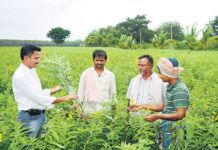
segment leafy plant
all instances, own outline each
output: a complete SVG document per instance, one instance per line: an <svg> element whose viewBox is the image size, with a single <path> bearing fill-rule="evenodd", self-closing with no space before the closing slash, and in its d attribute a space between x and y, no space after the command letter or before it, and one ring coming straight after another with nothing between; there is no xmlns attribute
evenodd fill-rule
<svg viewBox="0 0 218 150"><path fill-rule="evenodd" d="M134 48L135 40L131 37L133 36L121 35L120 39L118 40L118 44L120 48L125 49L133 49Z"/></svg>

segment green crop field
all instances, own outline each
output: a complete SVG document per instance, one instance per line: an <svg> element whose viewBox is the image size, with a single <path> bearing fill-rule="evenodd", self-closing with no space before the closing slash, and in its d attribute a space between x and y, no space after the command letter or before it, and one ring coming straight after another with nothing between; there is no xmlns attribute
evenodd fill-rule
<svg viewBox="0 0 218 150"><path fill-rule="evenodd" d="M155 59L154 71L157 71L156 67L159 57L177 57L184 70L181 77L189 89L191 98L190 105L186 118L178 122L184 128L178 129L180 141L177 145L177 149L206 150L210 149L213 150L218 149L218 52L216 51L200 51L178 50L124 50L116 48L101 48L106 50L108 54L108 58L106 67L114 73L116 77L117 91L117 107L116 111L107 110L95 113L87 117L81 117L76 110L72 109L73 102L68 102L64 104L59 104L47 112L47 123L45 127L45 132L37 139L30 139L23 134L21 125L16 122L17 112L17 105L13 97L11 78L13 73L21 62L20 57L20 47L0 47L0 54L1 57L0 62L0 149L10 149L15 150L24 148L29 149L79 149L94 149L98 150L103 149L114 149L131 150L138 149L142 150L151 149L159 149L155 142L156 136L160 122L151 123L144 121L143 116L135 115L128 116L127 111L127 102L125 96L129 82L138 72L137 65L137 58L143 54L149 54ZM68 48L42 47L42 58L53 56L55 54L59 57L63 57L65 61L69 61L71 69L68 75L72 78L72 83L77 90L80 75L84 70L92 65L92 53L95 48L81 48L66 47ZM44 88L51 87L59 84L55 73L50 71L49 66L45 67L39 65L37 71ZM60 96L67 93L63 90L55 96ZM187 132L183 132L185 127Z"/></svg>

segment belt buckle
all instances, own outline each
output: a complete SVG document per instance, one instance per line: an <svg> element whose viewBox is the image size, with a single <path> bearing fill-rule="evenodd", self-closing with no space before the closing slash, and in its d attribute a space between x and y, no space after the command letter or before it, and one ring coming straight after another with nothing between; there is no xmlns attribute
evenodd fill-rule
<svg viewBox="0 0 218 150"><path fill-rule="evenodd" d="M39 114L44 113L44 110L34 109L29 109L28 111L29 115L41 115Z"/></svg>

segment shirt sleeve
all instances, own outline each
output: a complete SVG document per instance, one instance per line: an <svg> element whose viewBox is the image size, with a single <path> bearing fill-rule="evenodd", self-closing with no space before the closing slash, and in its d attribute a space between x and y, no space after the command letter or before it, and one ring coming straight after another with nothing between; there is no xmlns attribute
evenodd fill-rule
<svg viewBox="0 0 218 150"><path fill-rule="evenodd" d="M44 89L43 92L45 95L50 96L50 89Z"/></svg>
<svg viewBox="0 0 218 150"><path fill-rule="evenodd" d="M116 99L116 81L115 76L116 75L112 74L110 84L110 98L112 98Z"/></svg>
<svg viewBox="0 0 218 150"><path fill-rule="evenodd" d="M162 98L160 99L163 101L161 102L166 101L166 83L165 85L162 81L161 94L162 92Z"/></svg>
<svg viewBox="0 0 218 150"><path fill-rule="evenodd" d="M80 101L83 102L84 101L85 93L85 73L84 71L80 77L79 85L78 92L78 96Z"/></svg>
<svg viewBox="0 0 218 150"><path fill-rule="evenodd" d="M176 89L174 93L173 91L173 96L172 94L173 101L175 108L184 107L188 107L189 103L189 95L187 91L181 88L177 89Z"/></svg>
<svg viewBox="0 0 218 150"><path fill-rule="evenodd" d="M133 78L130 82L129 86L127 91L126 98L129 99L133 98L133 95L131 95L132 88L133 80Z"/></svg>
<svg viewBox="0 0 218 150"><path fill-rule="evenodd" d="M38 104L44 106L50 106L52 103L56 98L57 97L49 96L51 95L47 93L49 92L43 91L41 87L35 86L33 85L29 82L28 81L25 76L20 76L18 80L18 77L15 81L15 82L18 87L23 93L23 94L27 96L26 97ZM47 94L45 94L46 92Z"/></svg>

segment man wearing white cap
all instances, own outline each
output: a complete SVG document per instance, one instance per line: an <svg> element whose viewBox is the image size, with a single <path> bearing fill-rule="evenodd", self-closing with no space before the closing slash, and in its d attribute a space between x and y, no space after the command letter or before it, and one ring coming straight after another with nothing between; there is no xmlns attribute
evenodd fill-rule
<svg viewBox="0 0 218 150"><path fill-rule="evenodd" d="M129 108L133 111L136 110L140 109L163 110L163 114L152 114L146 115L144 116L145 120L152 122L157 121L155 120L161 119L163 120L161 124L162 134L162 140L163 148L168 149L171 143L173 143L172 132L170 129L175 121L181 120L186 116L186 112L188 108L189 102L189 93L187 88L180 78L180 75L183 70L183 68L179 67L179 64L176 58L165 58L161 57L158 63L159 77L164 81L162 82L166 82L170 83L168 84L166 93L167 99L164 105L147 105L133 106Z"/></svg>

